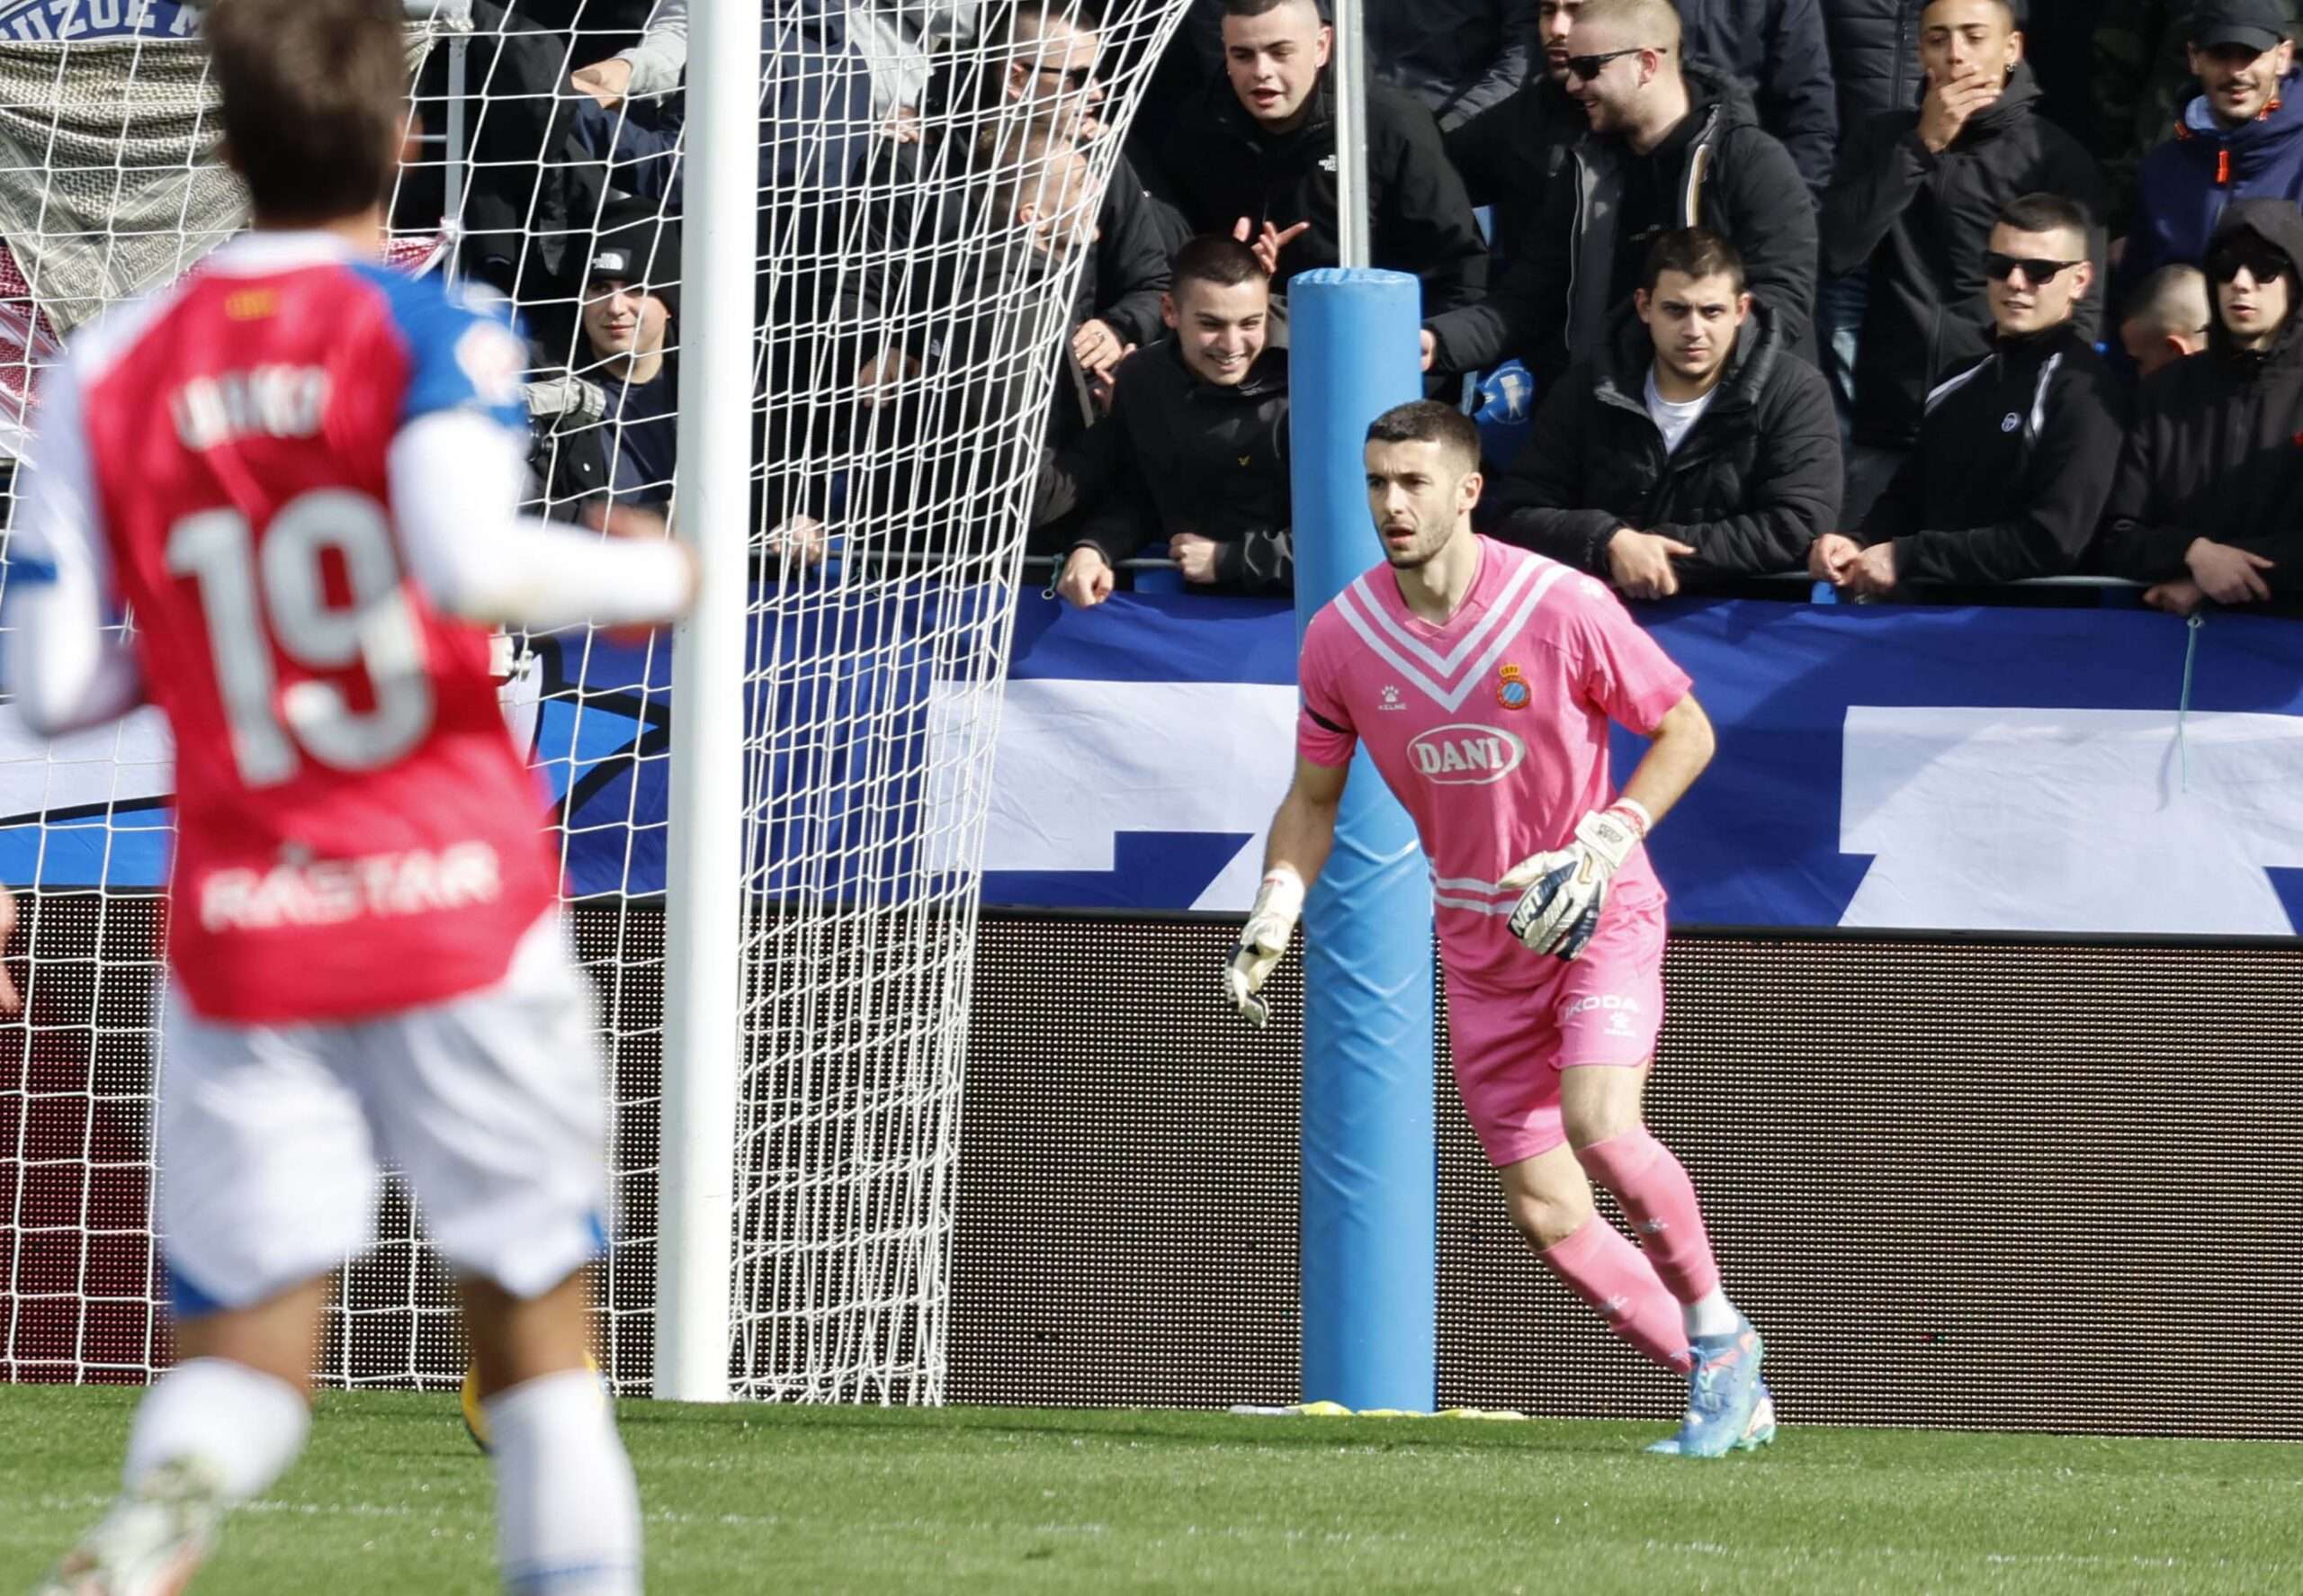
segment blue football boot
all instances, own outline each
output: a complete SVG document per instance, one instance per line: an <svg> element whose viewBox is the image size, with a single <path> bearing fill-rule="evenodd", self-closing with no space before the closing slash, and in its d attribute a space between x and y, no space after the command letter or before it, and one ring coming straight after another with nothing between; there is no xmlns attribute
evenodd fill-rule
<svg viewBox="0 0 2303 1596"><path fill-rule="evenodd" d="M1725 1335L1691 1338L1694 1365L1689 1376L1688 1404L1680 1431L1673 1439L1653 1449L1689 1457L1719 1457L1743 1447L1747 1437L1760 1433L1756 1423L1763 1385L1760 1374L1765 1348L1758 1333L1748 1320L1742 1320L1737 1330ZM1772 1439L1771 1401L1765 1437Z"/></svg>

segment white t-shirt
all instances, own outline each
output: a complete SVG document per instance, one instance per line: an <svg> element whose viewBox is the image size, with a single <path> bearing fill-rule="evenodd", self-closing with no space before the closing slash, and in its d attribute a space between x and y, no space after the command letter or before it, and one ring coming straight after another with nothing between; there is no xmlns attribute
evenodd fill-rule
<svg viewBox="0 0 2303 1596"><path fill-rule="evenodd" d="M1688 433L1705 412L1718 392L1716 386L1693 400L1680 402L1668 401L1660 395L1652 363L1646 379L1644 399L1646 408L1661 432L1668 456L1675 453Z"/></svg>

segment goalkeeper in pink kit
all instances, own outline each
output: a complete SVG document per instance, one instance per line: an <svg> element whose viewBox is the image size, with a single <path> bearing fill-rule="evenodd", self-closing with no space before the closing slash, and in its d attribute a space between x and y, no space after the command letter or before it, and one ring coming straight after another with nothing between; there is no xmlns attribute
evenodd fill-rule
<svg viewBox="0 0 2303 1596"><path fill-rule="evenodd" d="M1453 408L1426 400L1390 409L1370 426L1366 453L1369 502L1389 565L1363 574L1314 617L1304 641L1296 774L1271 826L1265 878L1225 983L1241 1013L1261 1024L1260 985L1285 951L1309 883L1327 858L1350 758L1359 741L1415 823L1432 873L1457 1080L1466 1112L1501 1180L1513 1219L1554 1273L1644 1355L1689 1380L1682 1429L1653 1450L1707 1457L1767 1444L1775 1430L1759 1334L1725 1296L1692 1183L1678 1159L1644 1127L1641 1103L1662 1016L1665 899L1641 842L1710 760L1714 738L1687 677L1596 580L1538 555L1474 534L1469 520L1482 488L1477 429ZM1610 721L1651 738L1652 746L1619 794L1608 768ZM1641 1239L1638 1247L1595 1213L1591 1184L1613 1193Z"/></svg>

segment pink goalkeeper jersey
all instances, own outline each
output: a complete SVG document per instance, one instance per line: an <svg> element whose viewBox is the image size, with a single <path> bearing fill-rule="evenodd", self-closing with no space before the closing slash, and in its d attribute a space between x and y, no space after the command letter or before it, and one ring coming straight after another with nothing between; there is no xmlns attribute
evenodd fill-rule
<svg viewBox="0 0 2303 1596"><path fill-rule="evenodd" d="M1313 618L1302 650L1298 750L1315 764L1342 766L1363 739L1378 770L1414 820L1434 877L1436 920L1448 969L1474 977L1524 977L1526 953L1505 927L1517 896L1494 883L1526 856L1565 845L1582 814L1613 802L1608 746L1610 719L1646 735L1690 689L1690 678L1642 631L1602 584L1546 558L1481 537L1479 569L1465 600L1446 624L1433 625L1411 613L1387 565L1366 572ZM1616 874L1606 911L1662 904L1663 892L1641 848Z"/></svg>

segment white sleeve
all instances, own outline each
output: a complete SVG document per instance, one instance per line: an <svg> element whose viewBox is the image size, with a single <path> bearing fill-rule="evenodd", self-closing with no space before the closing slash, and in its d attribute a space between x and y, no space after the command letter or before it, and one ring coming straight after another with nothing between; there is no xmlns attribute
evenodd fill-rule
<svg viewBox="0 0 2303 1596"><path fill-rule="evenodd" d="M619 53L616 58L630 62L633 72L625 92L627 97L637 98L668 94L679 88L688 58L688 0L658 0L640 44Z"/></svg>
<svg viewBox="0 0 2303 1596"><path fill-rule="evenodd" d="M131 650L107 632L107 619L118 609L89 456L77 378L68 356L52 367L40 382L38 433L22 464L16 516L8 541L5 615L10 632L5 657L6 684L26 727L39 736L52 736L114 720L143 700L140 675Z"/></svg>
<svg viewBox="0 0 2303 1596"><path fill-rule="evenodd" d="M399 431L390 448L387 464L392 510L413 578L437 607L468 620L545 630L591 621L605 624L654 624L683 613L691 596L691 565L672 543L615 538L518 516L517 507L527 475L521 435L480 412L464 409L427 413Z"/></svg>

